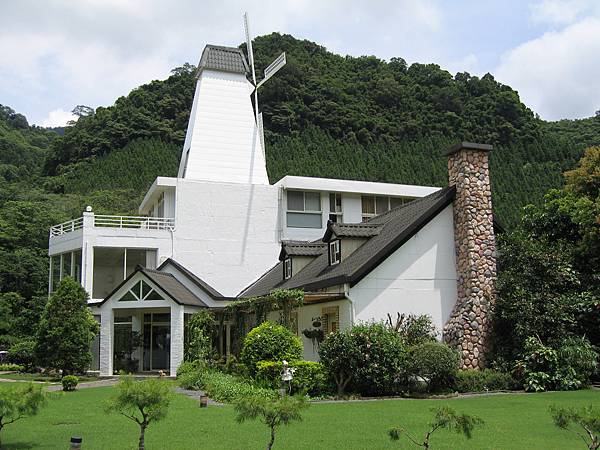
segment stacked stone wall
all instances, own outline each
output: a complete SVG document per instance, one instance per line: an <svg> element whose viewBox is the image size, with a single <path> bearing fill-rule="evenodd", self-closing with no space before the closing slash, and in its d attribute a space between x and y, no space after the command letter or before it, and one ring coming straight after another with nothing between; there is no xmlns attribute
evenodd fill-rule
<svg viewBox="0 0 600 450"><path fill-rule="evenodd" d="M456 196L453 207L454 215L454 230L458 283L458 293L456 306L444 330L444 338L447 343L456 347L461 354L461 364L463 369L480 369L486 366L485 356L489 347L490 321L490 313L494 298L494 287L496 276L496 246L494 233L489 170L489 151L463 148L449 155L448 164L449 184L456 186Z"/></svg>

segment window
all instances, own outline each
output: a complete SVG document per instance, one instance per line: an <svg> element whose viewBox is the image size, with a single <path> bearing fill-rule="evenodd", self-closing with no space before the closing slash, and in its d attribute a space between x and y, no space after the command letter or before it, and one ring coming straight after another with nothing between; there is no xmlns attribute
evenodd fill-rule
<svg viewBox="0 0 600 450"><path fill-rule="evenodd" d="M329 193L329 202L330 206L329 213L329 220L336 223L342 222L342 201L340 193Z"/></svg>
<svg viewBox="0 0 600 450"><path fill-rule="evenodd" d="M292 261L289 257L284 260L283 265L284 275L284 279L288 279L291 278L292 274Z"/></svg>
<svg viewBox="0 0 600 450"><path fill-rule="evenodd" d="M49 285L51 293L55 291L60 281L67 276L73 277L76 281L81 282L81 274L82 254L80 249L72 252L68 252L50 257L50 281Z"/></svg>
<svg viewBox="0 0 600 450"><path fill-rule="evenodd" d="M119 299L119 301L128 301L151 300L163 300L162 296L144 281L140 280L139 282L135 284L132 288Z"/></svg>
<svg viewBox="0 0 600 450"><path fill-rule="evenodd" d="M362 202L362 220L364 221L370 218L384 213L392 209L407 203L413 200L412 198L396 197L379 196L367 195L363 195L361 200Z"/></svg>
<svg viewBox="0 0 600 450"><path fill-rule="evenodd" d="M323 331L325 335L335 332L339 329L339 306L334 306L332 307L326 307L322 309L322 315L321 317L323 325Z"/></svg>
<svg viewBox="0 0 600 450"><path fill-rule="evenodd" d="M157 207L157 213L156 217L162 218L165 217L164 206L164 192L161 192L161 193L158 200Z"/></svg>
<svg viewBox="0 0 600 450"><path fill-rule="evenodd" d="M332 265L338 264L341 260L341 251L340 240L339 239L333 241L329 243L329 264Z"/></svg>
<svg viewBox="0 0 600 450"><path fill-rule="evenodd" d="M100 247L94 247L93 254L93 275L92 298L97 299L105 298L117 285L134 272L137 264L151 269L155 268L156 260L156 250Z"/></svg>
<svg viewBox="0 0 600 450"><path fill-rule="evenodd" d="M318 192L287 191L287 226L297 228L322 228L321 202L320 193Z"/></svg>

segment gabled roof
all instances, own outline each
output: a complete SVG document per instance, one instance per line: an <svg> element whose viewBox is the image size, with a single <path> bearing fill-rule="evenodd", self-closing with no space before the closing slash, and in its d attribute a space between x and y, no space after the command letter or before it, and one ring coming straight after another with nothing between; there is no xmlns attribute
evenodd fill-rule
<svg viewBox="0 0 600 450"><path fill-rule="evenodd" d="M198 69L199 73L205 69L210 69L242 74L247 74L249 70L245 56L240 48L219 46L213 45L207 45L202 54Z"/></svg>
<svg viewBox="0 0 600 450"><path fill-rule="evenodd" d="M93 306L99 306L104 303L133 278L136 274L140 273L156 285L172 300L178 304L203 307L207 307L207 305L176 278L172 274L163 272L156 270L148 269L138 265L134 271L109 294L100 302Z"/></svg>
<svg viewBox="0 0 600 450"><path fill-rule="evenodd" d="M318 241L314 242L300 241L285 240L281 242L281 251L279 256L279 260L282 261L288 256L318 256L325 252L327 248L323 242Z"/></svg>
<svg viewBox="0 0 600 450"><path fill-rule="evenodd" d="M226 297L207 283L180 264L176 261L171 258L168 258L159 266L157 270L160 271L167 265L171 265L173 266L193 283L200 288L206 292L212 299L217 300L227 300L232 298Z"/></svg>
<svg viewBox="0 0 600 450"><path fill-rule="evenodd" d="M303 288L306 292L344 283L356 284L366 275L406 242L447 206L451 204L455 197L455 187L451 186L443 189L374 217L361 226L366 229L375 229L379 231L368 238L365 243L338 264L329 266L327 251L321 254L299 272L287 280L283 280L283 271L280 262L255 282L238 295L242 297L247 297L265 295L277 288L286 289ZM351 224L341 224L341 228Z"/></svg>
<svg viewBox="0 0 600 450"><path fill-rule="evenodd" d="M379 234L383 224L364 222L362 223L354 223L350 224L342 223L330 223L322 240L327 243L334 235L337 237L344 237L367 238L375 236Z"/></svg>

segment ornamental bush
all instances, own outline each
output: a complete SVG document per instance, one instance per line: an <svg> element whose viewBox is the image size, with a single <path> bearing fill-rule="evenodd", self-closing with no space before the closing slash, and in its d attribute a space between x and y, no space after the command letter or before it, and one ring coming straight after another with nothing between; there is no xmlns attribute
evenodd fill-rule
<svg viewBox="0 0 600 450"><path fill-rule="evenodd" d="M350 391L369 396L385 395L396 393L400 388L398 381L405 365L406 351L402 337L395 331L382 323L364 323L329 334L321 344L319 350L320 358L330 379L336 382L338 397Z"/></svg>
<svg viewBox="0 0 600 450"><path fill-rule="evenodd" d="M24 366L25 370L32 370L35 362L35 341L30 339L24 339L16 342L11 345L8 351L7 357L10 362Z"/></svg>
<svg viewBox="0 0 600 450"><path fill-rule="evenodd" d="M329 390L326 373L322 363L310 361L294 361L289 363L289 367L294 369L291 385L293 393L305 393L311 396L318 396L326 394ZM267 387L274 389L280 388L282 382L281 377L283 366L282 362L274 361L258 361L255 378L258 383Z"/></svg>
<svg viewBox="0 0 600 450"><path fill-rule="evenodd" d="M466 370L457 372L455 376L455 382L454 387L457 391L462 393L467 392L480 392L500 390L511 390L520 389L520 384L513 378L511 374L490 369L482 370Z"/></svg>
<svg viewBox="0 0 600 450"><path fill-rule="evenodd" d="M62 378L61 381L63 387L63 391L75 391L77 385L78 385L79 381L78 377L73 375L67 375Z"/></svg>
<svg viewBox="0 0 600 450"><path fill-rule="evenodd" d="M301 359L303 354L303 348L301 340L291 331L283 326L267 321L250 331L245 338L240 356L241 360L245 364L252 375L256 372L256 364L260 361L293 361Z"/></svg>
<svg viewBox="0 0 600 450"><path fill-rule="evenodd" d="M426 382L429 393L430 392L451 386L458 370L460 357L457 351L445 344L438 342L427 342L411 347L408 352L408 365L407 363L408 374L413 378L420 377Z"/></svg>

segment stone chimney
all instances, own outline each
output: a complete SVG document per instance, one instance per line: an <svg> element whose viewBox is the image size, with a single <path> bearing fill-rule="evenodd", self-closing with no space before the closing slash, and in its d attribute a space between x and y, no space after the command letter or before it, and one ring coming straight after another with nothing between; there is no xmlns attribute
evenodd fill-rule
<svg viewBox="0 0 600 450"><path fill-rule="evenodd" d="M496 276L495 239L493 221L489 167L489 153L492 149L492 145L462 142L449 149L444 153L448 158L449 185L456 186L456 197L453 205L455 246L457 269L457 302L450 318L444 329L444 340L449 344L456 347L461 354L461 369L482 369L485 365L485 356L487 352L490 329L490 312L494 299L494 287Z"/></svg>

